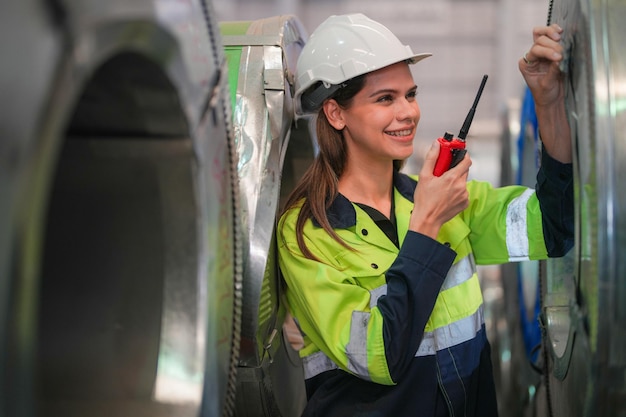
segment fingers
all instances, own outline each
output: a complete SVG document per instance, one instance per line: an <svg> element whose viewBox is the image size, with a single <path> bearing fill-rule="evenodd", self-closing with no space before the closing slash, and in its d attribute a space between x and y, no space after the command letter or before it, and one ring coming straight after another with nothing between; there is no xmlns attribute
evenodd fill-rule
<svg viewBox="0 0 626 417"><path fill-rule="evenodd" d="M419 177L430 176L433 174L441 150L441 146L437 139L431 145L425 157ZM454 170L455 174L453 175L467 175L467 174L472 163L467 151L464 157L454 168L452 168L442 175L446 175L448 171Z"/></svg>
<svg viewBox="0 0 626 417"><path fill-rule="evenodd" d="M560 61L563 57L563 48L560 43L549 40L545 37L543 37L538 39L525 55L528 65L542 59L555 62Z"/></svg>
<svg viewBox="0 0 626 417"><path fill-rule="evenodd" d="M436 163L440 150L440 144L436 139L431 145L425 157L424 163L422 167L422 171L420 174L421 177L424 173L428 173L432 174L434 170Z"/></svg>
<svg viewBox="0 0 626 417"><path fill-rule="evenodd" d="M562 36L563 29L558 24L553 24L550 26L535 27L533 30L533 40L534 42L530 49L526 52L520 61L520 64L532 65L541 60L545 60L555 62L559 62L563 57L563 48L560 43Z"/></svg>
<svg viewBox="0 0 626 417"><path fill-rule="evenodd" d="M547 36L555 41L559 41L561 37L563 30L558 24L555 23L549 26L540 26L533 28L533 41L536 42L540 37Z"/></svg>
<svg viewBox="0 0 626 417"><path fill-rule="evenodd" d="M455 216L469 205L467 186L467 176L471 163L471 159L467 153L459 164L445 172L439 177L433 176L433 171L440 152L440 145L438 141L434 141L427 153L420 173L418 185L415 190L414 197L415 206L411 216L410 229L435 238L441 225ZM448 148L443 151L449 152Z"/></svg>
<svg viewBox="0 0 626 417"><path fill-rule="evenodd" d="M472 161L469 155L469 152L466 152L464 158L454 167L450 169L442 175L448 175L457 177L462 177L466 180L469 173L469 170L472 164Z"/></svg>
<svg viewBox="0 0 626 417"><path fill-rule="evenodd" d="M472 161L468 152L467 151L463 159L454 169L458 169L456 170L461 174L467 175L472 164Z"/></svg>

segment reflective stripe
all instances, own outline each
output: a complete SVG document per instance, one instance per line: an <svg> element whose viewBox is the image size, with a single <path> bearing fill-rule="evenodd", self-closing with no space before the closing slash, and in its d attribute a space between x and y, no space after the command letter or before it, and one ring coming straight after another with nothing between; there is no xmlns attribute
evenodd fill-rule
<svg viewBox="0 0 626 417"><path fill-rule="evenodd" d="M347 365L349 370L367 380L370 380L369 371L367 361L367 335L368 325L370 317L370 313L358 311L353 311L352 316L350 332L350 340L346 347Z"/></svg>
<svg viewBox="0 0 626 417"><path fill-rule="evenodd" d="M387 284L385 284L381 286L372 290L370 290L370 309L373 309L377 304L378 299L383 295L386 295L387 291Z"/></svg>
<svg viewBox="0 0 626 417"><path fill-rule="evenodd" d="M329 370L338 369L338 366L325 354L321 351L317 352L302 358L305 379L311 378L321 373Z"/></svg>
<svg viewBox="0 0 626 417"><path fill-rule="evenodd" d="M474 314L443 327L438 328L431 332L425 332L421 343L415 355L415 357L433 355L439 350L446 349L457 345L472 339L480 330L484 319L482 305Z"/></svg>
<svg viewBox="0 0 626 417"><path fill-rule="evenodd" d="M471 278L476 271L476 267L474 258L473 254L469 254L469 255L462 259L451 267L442 286L441 291L446 290L454 287L461 284Z"/></svg>
<svg viewBox="0 0 626 417"><path fill-rule="evenodd" d="M524 193L512 201L507 208L506 221L506 243L510 262L529 260L529 243L527 229L527 205L529 200L535 191L531 189L527 189Z"/></svg>
<svg viewBox="0 0 626 417"><path fill-rule="evenodd" d="M427 331L430 327L436 329L424 332L424 338L415 356L433 355L437 349L445 349L464 342L475 336L480 329L483 321L482 304L482 298L473 255L470 254L452 266L443 284L440 295L427 326ZM353 311L350 332L350 340L346 348L346 353L349 370L364 379L371 380L367 361L367 329L370 317L370 313L359 311ZM337 365L330 358L320 351L303 358L303 363L305 378L311 378L327 370L338 369ZM370 290L370 308L374 308L379 298L387 293L387 284Z"/></svg>
<svg viewBox="0 0 626 417"><path fill-rule="evenodd" d="M458 320L463 319L473 314L482 304L482 293L479 280L477 274L473 274L470 279L450 289L441 292L438 297L430 317L426 325L425 330L427 332L433 331L437 328L443 327Z"/></svg>
<svg viewBox="0 0 626 417"><path fill-rule="evenodd" d="M350 341L346 348L346 353L348 361L348 369L352 372L364 379L371 380L367 364L367 327L369 322L370 314L368 313L355 311L352 315L352 320L350 336ZM321 373L329 370L338 369L338 365L322 352L320 351L302 358L305 379L311 378Z"/></svg>
<svg viewBox="0 0 626 417"><path fill-rule="evenodd" d="M474 314L470 316L444 327L439 328L431 332L424 333L422 341L415 355L417 357L435 355L438 350L446 349L470 340L476 336L480 330L484 320L482 305ZM311 378L323 372L340 368L327 355L320 351L302 358L305 379Z"/></svg>
<svg viewBox="0 0 626 417"><path fill-rule="evenodd" d="M451 267L443 284L441 290L446 290L461 284L471 278L476 271L476 266L473 254L470 254L462 259ZM370 291L370 309L375 307L379 298L387 293L387 283Z"/></svg>

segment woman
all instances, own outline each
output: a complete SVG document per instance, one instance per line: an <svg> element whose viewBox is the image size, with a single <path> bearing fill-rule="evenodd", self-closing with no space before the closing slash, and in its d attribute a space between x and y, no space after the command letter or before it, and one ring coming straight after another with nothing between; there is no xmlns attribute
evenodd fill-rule
<svg viewBox="0 0 626 417"><path fill-rule="evenodd" d="M420 117L415 84L408 66L430 55L414 53L381 24L360 15L331 16L310 36L298 63L295 97L300 114L317 112L318 156L288 200L278 227L279 263L285 281L288 304L304 335L304 346L300 352L304 364L308 399L305 416L495 416L497 409L488 342L485 333L481 292L475 265L564 255L572 243L572 214L571 147L564 106L564 94L558 63L561 59L560 28L553 26L534 29L534 44L519 66L535 97L544 148L537 192L519 186L494 189L487 183L466 182L471 160L468 155L456 166L437 178L432 174L439 151L437 140L429 150L418 179L399 173L402 162L413 154L413 140Z"/></svg>

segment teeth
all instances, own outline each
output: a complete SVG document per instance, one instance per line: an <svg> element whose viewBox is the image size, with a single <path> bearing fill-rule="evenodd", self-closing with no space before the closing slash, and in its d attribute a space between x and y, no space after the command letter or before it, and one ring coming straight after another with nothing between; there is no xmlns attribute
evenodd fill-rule
<svg viewBox="0 0 626 417"><path fill-rule="evenodd" d="M391 132L387 132L387 134L394 136L406 136L411 134L412 130L410 129L406 130Z"/></svg>

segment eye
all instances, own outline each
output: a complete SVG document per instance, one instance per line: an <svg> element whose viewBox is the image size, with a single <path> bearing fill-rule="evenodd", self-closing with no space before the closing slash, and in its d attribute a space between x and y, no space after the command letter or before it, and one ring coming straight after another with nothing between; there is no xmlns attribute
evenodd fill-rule
<svg viewBox="0 0 626 417"><path fill-rule="evenodd" d="M407 95L406 94L407 99L414 99L417 95L418 94L417 89L415 89L410 91L409 91Z"/></svg>
<svg viewBox="0 0 626 417"><path fill-rule="evenodd" d="M383 95L377 98L379 99L375 100L378 102L388 102L393 100L393 98L391 95L387 94L388 95Z"/></svg>

